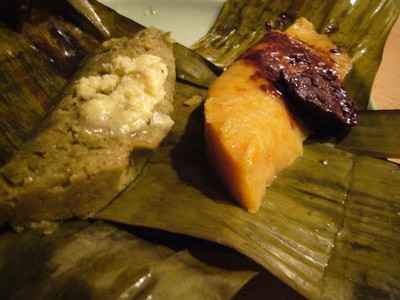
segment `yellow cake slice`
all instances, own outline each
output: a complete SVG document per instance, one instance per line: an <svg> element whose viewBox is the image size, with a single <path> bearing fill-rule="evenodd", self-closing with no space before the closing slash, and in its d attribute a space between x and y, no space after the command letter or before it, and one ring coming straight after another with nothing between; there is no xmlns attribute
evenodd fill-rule
<svg viewBox="0 0 400 300"><path fill-rule="evenodd" d="M205 105L205 132L208 154L216 170L235 199L248 211L254 213L260 208L267 187L271 185L278 173L292 164L303 152L303 142L307 136L307 132L288 108L287 102L277 85L282 74L280 69L286 67L278 65L278 69L265 70L265 66L260 66L259 61L265 48L269 55L275 55L270 48L275 44L282 46L281 39L302 45L305 54L311 53L313 58L327 63L337 74L338 79L342 80L350 69L351 65L349 57L342 53L338 53L336 46L325 36L317 33L311 23L304 19L300 19L285 33L273 32L261 42L246 53L220 76L210 88Z"/></svg>

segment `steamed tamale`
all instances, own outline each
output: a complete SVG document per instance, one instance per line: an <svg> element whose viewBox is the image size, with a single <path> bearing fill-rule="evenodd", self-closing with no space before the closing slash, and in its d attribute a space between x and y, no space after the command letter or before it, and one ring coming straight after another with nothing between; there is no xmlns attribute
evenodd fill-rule
<svg viewBox="0 0 400 300"><path fill-rule="evenodd" d="M105 42L95 55L87 61L78 77L66 91L64 97L59 106L44 123L38 134L7 164L0 171L0 213L4 219L21 222L33 220L56 220L75 216L86 217L107 205L136 176L135 161L131 151L141 149L155 149L167 134L173 125L170 115L173 109L173 98L175 83L175 66L172 46L164 34L155 29L147 29L130 38L115 39Z"/></svg>
<svg viewBox="0 0 400 300"><path fill-rule="evenodd" d="M324 132L343 120L345 125L352 125L354 112L351 103L339 97L338 90L342 91L340 82L351 68L350 60L347 55L338 51L336 46L325 36L317 33L311 23L304 19L300 19L284 33L276 31L268 32L260 43L250 49L236 62L211 86L205 108L205 131L209 156L232 194L240 204L251 212L255 212L259 209L266 187L270 185L279 172L289 166L302 154L303 148L302 144L309 131L308 124L318 120L317 130ZM291 111L298 110L298 104L308 107L306 119L300 119Z"/></svg>

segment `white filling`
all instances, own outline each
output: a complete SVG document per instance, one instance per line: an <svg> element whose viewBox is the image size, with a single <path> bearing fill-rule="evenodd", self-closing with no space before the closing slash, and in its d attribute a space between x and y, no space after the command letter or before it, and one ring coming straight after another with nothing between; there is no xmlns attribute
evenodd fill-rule
<svg viewBox="0 0 400 300"><path fill-rule="evenodd" d="M164 85L168 75L168 71L167 67L158 56L144 54L136 58L131 58L123 56L119 56L113 59L111 64L104 65L105 75L92 76L79 80L76 89L78 97L85 101L82 106L80 113L85 122L88 127L94 130L105 130L112 133L127 134L132 134L145 129L149 126L154 126L168 129L173 126L173 121L168 115L155 112L156 107L164 98L166 94Z"/></svg>

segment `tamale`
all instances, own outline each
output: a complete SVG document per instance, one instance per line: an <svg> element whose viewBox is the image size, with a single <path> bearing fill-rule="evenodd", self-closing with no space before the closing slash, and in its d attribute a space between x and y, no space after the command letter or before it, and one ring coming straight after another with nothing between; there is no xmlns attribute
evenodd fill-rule
<svg viewBox="0 0 400 300"><path fill-rule="evenodd" d="M115 39L105 42L97 54L88 60L78 77L66 91L64 97L59 106L44 123L38 135L24 146L9 163L0 169L0 199L1 215L8 221L26 222L36 220L58 220L76 216L85 218L103 208L132 181L136 174L133 150L146 149L153 150L159 145L173 125L173 121L169 116L173 109L173 98L175 83L175 66L172 46L164 34L155 29L148 29L140 32L132 38Z"/></svg>
<svg viewBox="0 0 400 300"><path fill-rule="evenodd" d="M348 55L331 50L338 48L325 36L317 33L311 23L302 18L285 32L268 32L261 42L249 50L236 62L211 86L205 106L205 131L208 153L219 174L236 200L245 208L251 212L257 212L262 202L266 186L270 185L279 172L291 165L303 152L302 144L309 130L304 128L304 118L300 122L297 114L292 114L291 102L300 102L300 106L307 107L307 120L318 121L318 131L331 130L331 118L336 129L336 122L345 118L343 114L335 113L349 110L348 114L354 114L351 105L341 106L342 102L329 104L337 99L336 87L352 67ZM325 70L330 70L335 80L325 79ZM304 93L304 86L307 90L306 98L301 97ZM309 104L307 100L318 99ZM316 79L317 84L313 84L313 79ZM312 83L306 86L304 82ZM330 68L325 67L329 64Z"/></svg>

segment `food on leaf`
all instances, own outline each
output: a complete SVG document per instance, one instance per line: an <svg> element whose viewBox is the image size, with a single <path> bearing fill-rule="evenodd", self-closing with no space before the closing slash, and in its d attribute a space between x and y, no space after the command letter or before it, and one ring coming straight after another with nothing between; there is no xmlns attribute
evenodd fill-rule
<svg viewBox="0 0 400 300"><path fill-rule="evenodd" d="M0 214L8 220L25 222L39 220L55 220L73 217L87 217L105 206L133 180L138 170L133 151L141 149L152 150L158 147L173 125L170 115L173 109L173 97L175 85L175 66L172 46L161 32L155 29L147 29L130 38L115 39L104 43L99 52L89 60L79 78L67 89L66 94L59 106L44 123L40 133L25 146L10 162L0 169Z"/></svg>
<svg viewBox="0 0 400 300"><path fill-rule="evenodd" d="M245 208L251 212L257 212L262 202L266 187L270 185L279 172L291 165L302 153L302 144L310 131L319 134L339 134L343 129L356 125L357 117L350 98L342 87L341 82L351 68L351 62L348 56L340 51L326 36L317 33L311 23L304 19L300 19L284 33L276 31L268 32L259 44L250 49L237 61L222 74L210 88L208 98L205 105L205 131L208 153L219 174L236 200Z"/></svg>

